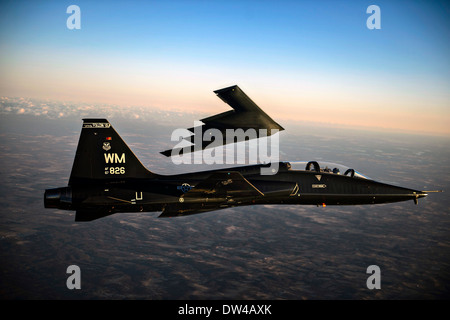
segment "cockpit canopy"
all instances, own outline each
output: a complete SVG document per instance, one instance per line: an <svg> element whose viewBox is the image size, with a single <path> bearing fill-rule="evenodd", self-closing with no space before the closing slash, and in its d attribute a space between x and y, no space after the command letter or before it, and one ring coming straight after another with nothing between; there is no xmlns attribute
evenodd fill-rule
<svg viewBox="0 0 450 320"><path fill-rule="evenodd" d="M316 161L295 161L293 162L286 162L286 167L287 165L288 170L303 171L314 171L320 173L325 173L345 175L347 176L365 179L372 179L365 175L364 175L357 171L343 165L329 162L320 162L320 164Z"/></svg>

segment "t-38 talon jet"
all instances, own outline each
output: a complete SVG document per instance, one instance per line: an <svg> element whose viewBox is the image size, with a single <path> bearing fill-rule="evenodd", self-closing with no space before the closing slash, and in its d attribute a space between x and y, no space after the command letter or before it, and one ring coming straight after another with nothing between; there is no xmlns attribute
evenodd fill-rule
<svg viewBox="0 0 450 320"><path fill-rule="evenodd" d="M272 175L261 175L260 170L264 165L250 165L233 168L172 175L159 175L146 169L106 119L84 119L83 125L68 185L65 187L45 190L44 203L46 208L55 208L76 211L75 221L89 221L120 212L140 212L163 211L159 217L182 216L238 206L264 204L298 204L323 206L328 205L342 205L375 204L411 200L417 204L418 198L425 197L427 192L390 185L372 180L352 169L343 168L333 164L321 165L314 161L302 163L298 162L280 162L277 173Z"/></svg>

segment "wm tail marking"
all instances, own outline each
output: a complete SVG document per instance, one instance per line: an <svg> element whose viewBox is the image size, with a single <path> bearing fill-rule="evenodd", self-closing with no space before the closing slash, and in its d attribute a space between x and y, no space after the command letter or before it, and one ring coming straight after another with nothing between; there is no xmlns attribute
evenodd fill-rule
<svg viewBox="0 0 450 320"><path fill-rule="evenodd" d="M121 153L123 154L119 157L117 153L104 153L105 161L105 163L125 163L125 153Z"/></svg>

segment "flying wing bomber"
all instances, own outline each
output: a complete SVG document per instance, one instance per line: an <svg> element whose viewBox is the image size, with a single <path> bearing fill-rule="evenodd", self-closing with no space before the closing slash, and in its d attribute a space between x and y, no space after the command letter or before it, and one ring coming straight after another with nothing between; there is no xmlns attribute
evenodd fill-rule
<svg viewBox="0 0 450 320"><path fill-rule="evenodd" d="M207 148L220 146L228 144L227 135L227 130L241 129L246 132L249 129L253 129L255 133L254 138L261 137L260 129L264 130L264 136L269 136L284 129L261 109L236 85L229 87L214 91L217 96L234 109L212 116L200 120L203 125L186 129L192 133L192 136L185 137L184 141L193 144L189 147L169 149L160 153L168 157L185 153L203 150ZM195 139L196 134L202 138L209 129L219 130L223 141L215 141L212 143L203 139ZM244 141L253 138L243 135L242 136L232 137L233 143Z"/></svg>
<svg viewBox="0 0 450 320"><path fill-rule="evenodd" d="M120 212L162 212L159 217L183 216L239 206L264 204L317 205L317 206L375 204L412 200L417 204L418 199L426 196L428 192L395 186L375 181L352 169L333 164L320 164L316 161L304 162L279 162L278 171L272 175L260 175L260 169L269 164L261 164L173 175L163 175L154 173L145 168L120 136L106 119L83 119L83 125L68 185L64 187L44 190L44 207L76 211L75 221L89 221Z"/></svg>

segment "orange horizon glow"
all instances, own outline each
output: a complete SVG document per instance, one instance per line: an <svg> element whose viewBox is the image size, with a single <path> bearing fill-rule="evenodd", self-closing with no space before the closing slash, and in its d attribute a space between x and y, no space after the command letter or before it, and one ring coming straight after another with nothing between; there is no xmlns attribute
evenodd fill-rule
<svg viewBox="0 0 450 320"><path fill-rule="evenodd" d="M274 88L264 91L264 87L238 85L251 99L277 122L290 121L303 121L330 125L385 130L401 131L420 134L450 135L450 117L448 109L440 113L434 112L427 112L424 104L424 112L418 112L413 109L420 108L420 101L410 101L412 108L407 101L388 101L387 97L382 97L377 100L349 94L336 92L326 96L315 91L286 94L286 90ZM126 83L118 83L114 86L106 87L85 82L79 83L68 83L65 89L60 85L58 92L47 89L54 84L45 85L42 81L39 86L31 86L26 90L11 90L14 96L75 102L111 104L117 106L141 106L150 110L154 109L184 112L197 112L208 115L212 115L232 109L216 96L212 91L234 84L230 82L214 86L201 83L189 86L164 84L148 86L119 87ZM9 96L2 93L1 96Z"/></svg>
<svg viewBox="0 0 450 320"><path fill-rule="evenodd" d="M397 3L385 4L383 10L383 27L379 30L369 30L365 22L368 13L357 1L339 5L314 2L285 2L283 6L268 1L255 6L250 2L223 3L219 2L184 2L134 5L127 2L117 2L107 11L102 3L83 2L81 30L69 30L66 25L67 13L52 1L39 2L19 1L6 4L2 13L0 68L0 96L100 103L202 113L211 115L230 110L212 91L236 84L262 109L276 121L307 121L338 126L404 131L422 134L450 135L450 72L448 39L449 21L443 10L431 3L423 2L412 3L407 7Z"/></svg>
<svg viewBox="0 0 450 320"><path fill-rule="evenodd" d="M450 135L450 113L449 96L445 91L427 87L425 83L412 81L406 82L395 76L384 75L383 82L376 80L368 81L365 74L342 74L319 71L296 75L282 69L273 68L269 70L249 69L233 71L218 66L176 63L161 62L157 65L149 64L144 61L123 61L120 67L110 66L107 60L89 69L83 68L84 58L76 64L65 65L56 55L47 66L40 66L33 61L22 64L12 58L11 65L5 68L4 76L0 80L0 95L36 98L46 98L63 101L72 101L130 106L143 106L165 110L197 112L211 115L230 110L229 106L214 95L214 90L237 84L252 100L276 121L294 120L346 126L363 127L384 130L396 130L424 134ZM392 84L403 81L401 86L397 88Z"/></svg>

